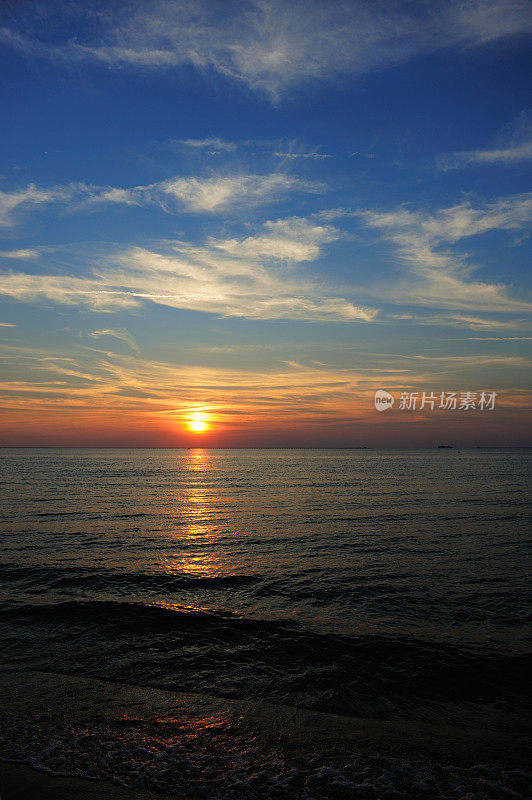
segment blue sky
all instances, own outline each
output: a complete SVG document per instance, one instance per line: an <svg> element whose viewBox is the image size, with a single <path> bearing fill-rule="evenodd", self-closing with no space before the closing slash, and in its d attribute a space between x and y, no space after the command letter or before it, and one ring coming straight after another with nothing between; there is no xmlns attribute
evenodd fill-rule
<svg viewBox="0 0 532 800"><path fill-rule="evenodd" d="M307 444L431 442L459 422L463 443L521 443L529 402L531 322L530 260L532 109L530 94L532 14L529 3L497 0L422 3L308 2L19 2L0 7L2 123L0 130L0 349L6 443L187 444L181 422L199 411L210 416L212 444L262 444L267 442ZM499 416L430 415L376 418L370 396L379 387L395 390L498 390Z"/></svg>

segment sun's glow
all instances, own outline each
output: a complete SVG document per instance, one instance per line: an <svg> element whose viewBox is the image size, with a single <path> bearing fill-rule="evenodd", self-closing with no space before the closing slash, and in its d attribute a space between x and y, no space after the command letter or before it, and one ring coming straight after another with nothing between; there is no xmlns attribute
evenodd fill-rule
<svg viewBox="0 0 532 800"><path fill-rule="evenodd" d="M197 412L190 416L190 419L188 423L188 427L191 431L196 433L200 433L204 432L209 429L209 425L207 420L206 415L200 412Z"/></svg>

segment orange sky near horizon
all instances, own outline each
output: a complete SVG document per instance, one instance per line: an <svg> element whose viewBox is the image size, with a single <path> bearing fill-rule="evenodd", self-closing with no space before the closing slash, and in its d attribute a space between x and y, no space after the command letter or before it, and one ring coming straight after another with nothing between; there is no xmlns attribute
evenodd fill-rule
<svg viewBox="0 0 532 800"><path fill-rule="evenodd" d="M461 446L520 445L530 441L530 391L508 387L508 369L522 369L522 359L505 360L464 357L386 356L359 357L360 366L347 368L316 361L280 361L269 369L179 364L85 347L64 355L45 350L32 353L14 346L3 355L6 377L0 384L0 446L238 447L312 446L429 447L445 442ZM399 403L401 392L438 393L452 391L497 392L494 410L400 410ZM375 409L374 396L377 389L387 389L397 399L392 409L380 412ZM202 421L206 429L192 430L190 425Z"/></svg>
<svg viewBox="0 0 532 800"><path fill-rule="evenodd" d="M190 424L195 417L194 411L87 408L18 408L4 409L0 426L0 446L121 447L370 447L431 447L444 443L460 446L519 446L526 441L526 432L530 430L528 405L516 405L503 396L498 397L494 411L400 410L396 408L380 413L375 410L371 392L350 407L324 407L299 414L292 410L276 414L260 408L207 408L201 413L207 429L199 431L191 429Z"/></svg>

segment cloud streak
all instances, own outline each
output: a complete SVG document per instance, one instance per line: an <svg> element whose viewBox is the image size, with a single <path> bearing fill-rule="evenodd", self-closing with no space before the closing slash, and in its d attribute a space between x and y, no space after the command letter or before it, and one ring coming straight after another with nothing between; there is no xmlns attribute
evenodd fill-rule
<svg viewBox="0 0 532 800"><path fill-rule="evenodd" d="M5 192L0 190L0 227L14 226L20 219L20 214L34 208L52 204L68 206L69 211L95 208L101 205L116 205L158 208L171 215L182 211L192 213L216 213L272 203L291 193L317 193L323 191L323 185L280 172L266 174L234 174L214 175L203 178L177 176L157 183L129 188L105 187L76 183L48 188L39 188L32 184L25 188ZM16 258L31 257L29 249L0 253L3 257Z"/></svg>
<svg viewBox="0 0 532 800"><path fill-rule="evenodd" d="M5 251L0 251L0 258L14 259L19 260L30 260L39 257L39 251L32 249L15 249L17 250Z"/></svg>
<svg viewBox="0 0 532 800"><path fill-rule="evenodd" d="M237 144L233 142L223 140L218 137L211 137L213 138L197 139L188 139L172 140L172 143L178 144L184 147L199 150L206 150L212 153L229 152L234 152L237 148Z"/></svg>
<svg viewBox="0 0 532 800"><path fill-rule="evenodd" d="M158 249L134 247L99 254L89 274L83 277L7 272L0 276L0 293L23 302L42 299L65 304L85 304L98 311L136 307L144 300L169 307L251 319L293 319L313 321L372 321L377 313L375 308L356 305L342 297L335 296L315 281L305 278L296 270L299 264L320 258L323 246L339 238L341 233L331 226L300 218L293 218L267 222L255 236L227 239L210 239L202 246L179 241L162 243Z"/></svg>
<svg viewBox="0 0 532 800"><path fill-rule="evenodd" d="M2 42L29 55L73 61L91 60L111 68L127 66L143 69L174 69L188 64L203 72L210 70L266 94L275 102L291 88L305 82L343 74L358 75L385 68L446 47L468 47L531 31L532 24L526 0L466 0L443 0L425 4L368 3L363 0L296 0L288 5L284 0L217 1L205 0L156 0L123 6L119 4L92 14L89 19L76 5L61 3L54 9L58 16L70 14L77 35L67 40L58 35L40 39L39 21L36 14L32 25L31 5L23 2L19 18L16 13L0 31ZM46 4L52 34L61 29L52 5Z"/></svg>
<svg viewBox="0 0 532 800"><path fill-rule="evenodd" d="M20 353L18 348L4 348L0 350L2 360L7 364L14 359L24 362L24 372L14 380L5 379L0 385L0 396L5 407L79 410L102 410L143 414L177 421L198 406L207 410L212 420L218 423L272 418L278 422L293 419L301 423L312 420L337 424L370 414L375 415L372 393L385 382L391 389L422 387L436 378L446 384L451 373L459 385L463 385L463 373L471 377L476 369L481 377L487 367L512 368L530 363L526 359L496 356L434 357L375 354L371 368L339 368L318 362L301 363L288 360L268 370L241 369L174 363L147 359L138 356L90 350L70 358L45 352Z"/></svg>
<svg viewBox="0 0 532 800"><path fill-rule="evenodd" d="M470 341L532 341L532 337L521 337L515 336L513 337L468 337L467 340Z"/></svg>
<svg viewBox="0 0 532 800"><path fill-rule="evenodd" d="M47 205L53 203L61 203L68 202L73 196L75 190L71 187L64 187L58 186L47 189L43 189L39 188L33 184L29 184L26 188L9 192L0 191L0 227L12 225L15 213L19 210L28 208L32 206L38 206ZM11 255L3 254L8 257L18 257L12 251Z"/></svg>
<svg viewBox="0 0 532 800"><path fill-rule="evenodd" d="M402 208L390 212L364 211L357 212L365 225L378 232L381 238L393 245L396 257L407 269L407 277L395 280L386 286L380 284L375 290L383 300L406 305L417 305L456 310L513 313L531 313L532 301L510 296L508 286L473 279L472 274L480 267L471 263L466 255L450 247L465 239L495 231L520 231L529 227L532 220L532 192L474 206L468 200L432 215L415 212Z"/></svg>
<svg viewBox="0 0 532 800"><path fill-rule="evenodd" d="M128 345L128 347L137 353L141 353L139 349L128 330L124 328L116 329L100 329L89 332L89 336L98 340L101 337L111 337Z"/></svg>
<svg viewBox="0 0 532 800"><path fill-rule="evenodd" d="M438 166L443 171L447 171L460 168L464 166L507 165L515 164L531 160L532 158L532 138L528 141L506 147L491 149L464 151L458 152L447 156L443 156L438 159Z"/></svg>
<svg viewBox="0 0 532 800"><path fill-rule="evenodd" d="M437 160L438 167L443 171L447 171L470 166L511 165L532 160L532 122L529 111L525 110L503 131L504 141L499 143L499 147L462 151L441 156Z"/></svg>

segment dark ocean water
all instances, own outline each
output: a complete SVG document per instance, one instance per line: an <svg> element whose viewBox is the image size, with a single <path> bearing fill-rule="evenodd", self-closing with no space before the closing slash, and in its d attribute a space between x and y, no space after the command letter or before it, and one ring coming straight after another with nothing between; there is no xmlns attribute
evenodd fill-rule
<svg viewBox="0 0 532 800"><path fill-rule="evenodd" d="M54 671L230 697L247 696L346 714L432 717L444 702L519 696L527 644L527 572L529 457L527 451L399 451L47 450L3 450L2 455L2 605L4 658Z"/></svg>
<svg viewBox="0 0 532 800"><path fill-rule="evenodd" d="M3 661L20 668L237 700L251 700L369 719L464 724L471 716L505 727L508 714L523 715L528 669L530 597L527 593L528 572L530 456L527 450L413 451L332 450L100 450L8 449L1 451L2 543L0 612Z"/></svg>

